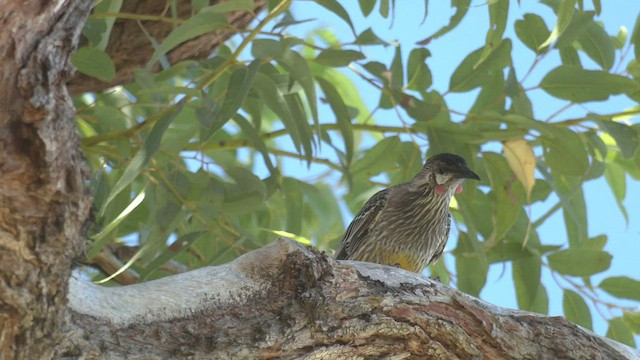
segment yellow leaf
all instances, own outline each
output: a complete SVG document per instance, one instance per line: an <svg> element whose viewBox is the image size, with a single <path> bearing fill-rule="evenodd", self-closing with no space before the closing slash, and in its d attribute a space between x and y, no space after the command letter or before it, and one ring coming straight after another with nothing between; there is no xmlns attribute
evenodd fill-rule
<svg viewBox="0 0 640 360"><path fill-rule="evenodd" d="M510 167L527 192L527 199L531 199L529 198L535 182L534 172L536 163L536 158L530 145L524 138L518 138L516 139L511 139L503 142L506 159Z"/></svg>
<svg viewBox="0 0 640 360"><path fill-rule="evenodd" d="M284 231L262 228L261 230L267 231L279 236L286 237L298 242L303 245L309 246L313 244L312 243L311 240L302 236L291 233Z"/></svg>

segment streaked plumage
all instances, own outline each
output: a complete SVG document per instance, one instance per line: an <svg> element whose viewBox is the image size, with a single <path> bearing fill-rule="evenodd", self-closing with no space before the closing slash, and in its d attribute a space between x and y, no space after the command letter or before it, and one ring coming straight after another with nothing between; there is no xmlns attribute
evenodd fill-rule
<svg viewBox="0 0 640 360"><path fill-rule="evenodd" d="M468 168L464 159L456 154L437 154L428 159L423 168L411 181L380 191L368 200L348 227L336 252L336 259L341 260L346 259L364 261L397 266L409 271L420 272L440 257L447 241L450 227L449 205L452 197L456 191L461 191L461 183L468 178L480 180L478 176Z"/></svg>

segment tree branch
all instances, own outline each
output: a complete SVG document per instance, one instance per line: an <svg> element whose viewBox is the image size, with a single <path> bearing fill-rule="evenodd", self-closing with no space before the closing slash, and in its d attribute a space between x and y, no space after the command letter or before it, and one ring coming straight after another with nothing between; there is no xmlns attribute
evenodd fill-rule
<svg viewBox="0 0 640 360"><path fill-rule="evenodd" d="M69 313L72 336L65 345L68 353L106 358L125 358L143 351L148 358L186 357L206 358L377 358L400 355L415 358L449 359L454 358L525 359L541 358L594 359L631 359L640 356L640 352L592 333L564 319L497 307L424 277L395 268L360 262L335 262L325 255L286 239L281 240L249 253L226 265L204 268L146 283L116 288L103 288L73 277L70 284Z"/></svg>

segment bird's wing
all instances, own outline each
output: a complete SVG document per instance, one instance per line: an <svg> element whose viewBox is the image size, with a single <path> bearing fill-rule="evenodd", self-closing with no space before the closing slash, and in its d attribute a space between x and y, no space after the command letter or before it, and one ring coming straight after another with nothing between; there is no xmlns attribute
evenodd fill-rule
<svg viewBox="0 0 640 360"><path fill-rule="evenodd" d="M347 228L341 240L340 245L336 253L336 259L341 260L349 258L349 255L353 254L357 248L361 246L368 233L375 225L383 208L386 206L388 195L391 189L386 189L378 192L369 199Z"/></svg>
<svg viewBox="0 0 640 360"><path fill-rule="evenodd" d="M441 242L440 240L438 247L427 263L428 264L434 263L436 261L440 258L444 250L445 246L447 242L450 231L451 220L451 216L452 215L448 214L445 225L446 229L445 233L444 238Z"/></svg>

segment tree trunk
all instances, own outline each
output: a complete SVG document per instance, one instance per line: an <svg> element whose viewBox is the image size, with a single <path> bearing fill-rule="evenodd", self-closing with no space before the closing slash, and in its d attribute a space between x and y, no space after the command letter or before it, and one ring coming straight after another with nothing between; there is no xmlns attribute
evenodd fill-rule
<svg viewBox="0 0 640 360"><path fill-rule="evenodd" d="M226 265L204 268L146 283L114 288L103 288L74 277L70 284L69 330L73 335L64 346L67 356L118 359L144 355L144 359L188 358L333 359L385 358L393 359L631 359L640 357L640 352L592 333L560 317L552 317L496 307L434 281L400 269L361 262L337 262L289 240L281 239L266 247L249 253Z"/></svg>
<svg viewBox="0 0 640 360"><path fill-rule="evenodd" d="M84 184L86 172L73 120L74 110L65 85L72 71L68 60L77 43L80 32L93 1L39 1L5 0L0 3L0 177L0 359L41 359L52 358L62 337L60 329L64 321L68 283L73 260L81 253L83 241L83 228L89 212L90 200Z"/></svg>

